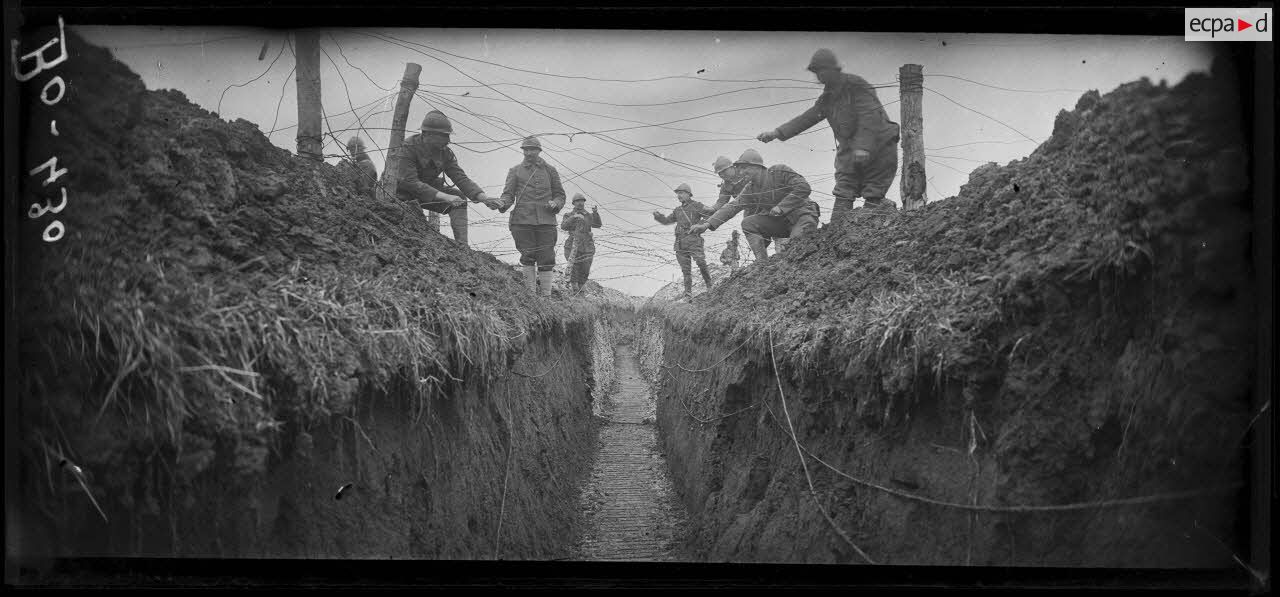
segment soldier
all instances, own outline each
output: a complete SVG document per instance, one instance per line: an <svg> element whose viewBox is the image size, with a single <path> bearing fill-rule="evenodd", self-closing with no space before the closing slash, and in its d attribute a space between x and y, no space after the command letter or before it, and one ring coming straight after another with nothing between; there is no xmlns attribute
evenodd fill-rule
<svg viewBox="0 0 1280 597"><path fill-rule="evenodd" d="M340 162L339 167L355 188L358 195L368 199L374 199L374 189L378 176L376 168L366 152L365 142L358 136L351 136L346 145L348 156Z"/></svg>
<svg viewBox="0 0 1280 597"><path fill-rule="evenodd" d="M594 241L591 228L599 228L603 225L597 209L594 205L590 214L585 209L586 198L579 192L572 200L573 210L562 217L561 229L569 233L565 243L565 256L569 271L570 284L573 290L580 292L588 278L595 251Z"/></svg>
<svg viewBox="0 0 1280 597"><path fill-rule="evenodd" d="M674 210L670 216L665 215L658 211L653 212L654 219L664 225L675 224L675 250L678 263L682 271L686 299L691 299L692 291L691 260L697 263L699 269L707 289L711 289L712 281L705 259L704 242L701 236L690 232L691 227L700 222L714 211L693 200L690 186L683 183L674 189L681 205Z"/></svg>
<svg viewBox="0 0 1280 597"><path fill-rule="evenodd" d="M797 239L816 230L820 210L818 205L809 199L810 187L804 177L782 164L766 168L760 154L749 148L726 172L727 178L745 186L736 199L723 206L704 222L691 227L689 233L700 234L707 229L714 230L741 211L746 212L742 221L742 231L758 262L767 258L767 247L771 240L779 238Z"/></svg>
<svg viewBox="0 0 1280 597"><path fill-rule="evenodd" d="M448 148L452 127L446 115L435 109L425 116L421 127L422 133L411 137L404 142L397 155L400 166L400 177L396 193L401 199L417 201L420 207L433 212L449 214L455 240L466 245L468 237L468 216L466 199L451 191L459 191L473 202L482 203L492 209L498 209L497 201L489 199L479 186L470 179L459 165L455 154ZM444 179L446 175L456 188L446 188Z"/></svg>
<svg viewBox="0 0 1280 597"><path fill-rule="evenodd" d="M839 221L850 213L855 198L864 196L864 205L869 209L896 211L896 205L884 198L897 171L897 143L899 139L899 125L889 119L872 86L858 75L842 73L840 64L831 50L823 48L813 54L808 68L825 87L814 106L799 116L773 130L761 133L757 138L766 143L776 139L786 141L826 118L836 140L834 203L832 221Z"/></svg>
<svg viewBox="0 0 1280 597"><path fill-rule="evenodd" d="M512 209L509 224L516 246L521 254L520 262L524 267L526 283L531 292L545 296L550 296L555 258L554 248L557 243L556 215L565 205L565 195L558 172L540 156L542 146L536 137L528 137L521 144L525 160L509 170L502 194L497 204L500 213Z"/></svg>
<svg viewBox="0 0 1280 597"><path fill-rule="evenodd" d="M739 265L739 231L733 230L731 239L726 245L725 249L722 251L720 259L722 264L728 266L731 272L736 270Z"/></svg>
<svg viewBox="0 0 1280 597"><path fill-rule="evenodd" d="M718 210L730 201L741 192L745 182L741 180L730 178L730 169L733 164L732 160L725 156L718 156L713 164L713 168L716 174L723 180L719 187L719 196L712 210Z"/></svg>
<svg viewBox="0 0 1280 597"><path fill-rule="evenodd" d="M720 191L718 200L712 210L716 212L744 190L746 185L746 180L740 177L734 178L734 171L730 169L734 162L727 157L719 155L712 166L717 175L724 181L719 185ZM785 239L775 239L775 251L781 251L786 243ZM737 239L737 231L734 231L734 238Z"/></svg>

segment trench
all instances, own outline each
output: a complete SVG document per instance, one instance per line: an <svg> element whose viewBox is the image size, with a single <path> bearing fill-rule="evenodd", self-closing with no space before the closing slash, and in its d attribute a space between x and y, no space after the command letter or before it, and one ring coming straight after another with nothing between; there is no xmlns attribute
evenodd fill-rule
<svg viewBox="0 0 1280 597"><path fill-rule="evenodd" d="M578 543L579 558L585 560L671 561L676 558L683 527L684 513L674 491L666 456L659 444L655 421L656 407L652 391L640 374L637 356L632 346L620 345L614 351L617 379L612 392L605 400L601 410L605 423L600 429L595 448L596 454L591 473L583 485L580 501L584 532Z"/></svg>

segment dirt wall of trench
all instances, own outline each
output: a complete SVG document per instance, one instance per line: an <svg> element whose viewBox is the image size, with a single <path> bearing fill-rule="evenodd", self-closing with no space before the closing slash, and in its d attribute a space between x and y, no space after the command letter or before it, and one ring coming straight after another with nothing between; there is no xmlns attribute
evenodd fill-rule
<svg viewBox="0 0 1280 597"><path fill-rule="evenodd" d="M1251 426L1266 412L1254 388L1259 352L1259 305L1246 135L1234 66L1226 59L1173 85L1140 79L1104 94L1091 90L1055 119L1053 136L1024 159L976 168L957 196L893 215L859 211L789 244L787 251L740 270L691 304L654 304L644 310L662 327L661 359L645 358L658 383L658 416L677 483L694 521L690 557L708 560L916 564L1230 568L1235 554L1248 554L1247 469ZM788 411L800 445L812 452L806 476L789 433ZM830 521L810 499L808 477Z"/></svg>
<svg viewBox="0 0 1280 597"><path fill-rule="evenodd" d="M174 454L162 450L143 459L136 495L151 497L134 501L126 495L97 495L111 523L104 523L78 487L59 478L59 499L28 500L21 521L19 552L34 558L63 556L270 557L483 559L554 559L567 556L577 529L573 513L557 506L576 498L576 485L590 467L592 361L567 338L547 338L532 342L510 373L487 385L464 381L454 396L417 405L396 397L397 391L365 393L354 417L344 417L278 434L264 474L246 483L233 482L235 475L214 465L186 483L168 477L167 471L179 469ZM23 484L44 484L44 474L35 465L23 467ZM110 434L111 421L104 421L103 435ZM284 429L295 428L296 421L285 421Z"/></svg>
<svg viewBox="0 0 1280 597"><path fill-rule="evenodd" d="M986 384L968 386L926 370L907 381L905 395L889 394L875 381L825 365L799 370L769 351L765 329L744 345L650 316L645 356L657 383L658 421L674 479L693 521L684 556L691 560L828 563L865 563L815 507L787 425L788 414L799 444L815 458L806 459L818 500L853 544L881 564L1018 566L1189 567L1229 568L1247 546L1247 492L1240 490L1140 504L1106 505L1040 512L973 512L924 500L1004 508L1078 504L1243 485L1248 451L1245 443L1250 361L1231 357L1233 341L1253 333L1234 308L1201 295L1191 310L1169 291L1170 280L1140 278L1123 283L1117 302L1064 289L1078 300L1060 301L1046 315L1061 333L1046 350L1061 360L999 358ZM1027 386L1049 369L1060 370L1053 385ZM997 343L1012 345L1018 328L1013 322ZM1119 401L1131 407L1106 414L1097 406ZM908 405L888 418L875 404ZM972 428L965 405L973 406Z"/></svg>

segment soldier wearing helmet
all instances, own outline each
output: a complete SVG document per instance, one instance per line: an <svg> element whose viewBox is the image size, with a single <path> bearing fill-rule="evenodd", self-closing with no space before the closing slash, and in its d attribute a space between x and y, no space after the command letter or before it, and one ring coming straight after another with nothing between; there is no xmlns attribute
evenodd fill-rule
<svg viewBox="0 0 1280 597"><path fill-rule="evenodd" d="M498 207L496 201L489 199L477 183L472 181L459 165L456 156L448 146L452 132L451 124L446 115L437 110L431 110L423 120L420 133L405 140L398 153L400 179L397 186L397 194L401 199L416 201L422 208L432 212L449 214L455 240L467 245L468 219L466 197L473 202L482 203L494 210ZM455 187L445 187L446 175Z"/></svg>
<svg viewBox="0 0 1280 597"><path fill-rule="evenodd" d="M747 149L733 165L725 171L726 178L743 187L737 197L719 209L703 223L692 226L689 233L700 234L707 229L714 230L741 211L745 212L742 222L742 231L757 260L767 259L767 246L775 239L797 239L816 230L820 210L817 204L809 199L810 187L804 177L782 164L766 167L761 155L753 149Z"/></svg>
<svg viewBox="0 0 1280 597"><path fill-rule="evenodd" d="M339 164L340 169L355 188L357 195L369 199L374 199L374 189L378 176L376 168L366 152L365 142L358 136L351 136L346 145L348 155Z"/></svg>
<svg viewBox="0 0 1280 597"><path fill-rule="evenodd" d="M565 205L565 195L558 172L541 157L541 145L537 137L527 137L521 145L525 160L509 170L501 197L496 204L500 212L512 210L509 226L517 248L521 254L520 262L523 266L526 283L531 292L545 296L550 296L557 241L556 215Z"/></svg>
<svg viewBox="0 0 1280 597"><path fill-rule="evenodd" d="M794 119L772 130L761 133L757 138L766 143L775 139L786 140L808 129L824 119L830 124L837 146L835 162L835 201L832 216L833 221L841 220L852 211L854 199L861 196L867 208L890 211L896 210L896 206L884 197L897 171L897 143L899 139L899 125L889 119L872 85L859 76L842 72L834 53L824 47L813 54L808 68L825 87L815 105Z"/></svg>
<svg viewBox="0 0 1280 597"><path fill-rule="evenodd" d="M570 286L576 291L580 292L588 278L596 249L591 229L603 227L598 210L594 205L590 213L585 209L586 199L580 192L572 198L573 210L563 215L560 228L568 233L564 246Z"/></svg>
<svg viewBox="0 0 1280 597"><path fill-rule="evenodd" d="M707 289L712 288L712 280L706 263L704 242L701 236L690 232L691 227L700 222L715 211L692 199L692 191L688 184L682 183L674 189L680 204L669 216L659 211L652 212L655 220L664 225L676 224L674 248L678 263L682 271L686 299L692 298L692 284L691 261L696 262Z"/></svg>

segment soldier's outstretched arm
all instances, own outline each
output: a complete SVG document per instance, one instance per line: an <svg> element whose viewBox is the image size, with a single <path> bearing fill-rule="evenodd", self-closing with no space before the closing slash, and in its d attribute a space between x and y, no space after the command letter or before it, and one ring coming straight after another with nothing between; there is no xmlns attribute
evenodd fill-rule
<svg viewBox="0 0 1280 597"><path fill-rule="evenodd" d="M476 182L472 181L458 163L456 157L452 153L446 149L446 163L444 168L444 172L452 183L459 189L466 198L475 201L479 195L484 194L481 188Z"/></svg>
<svg viewBox="0 0 1280 597"><path fill-rule="evenodd" d="M817 103L803 113L795 118L781 125L774 130L777 139L785 141L808 129L825 119Z"/></svg>
<svg viewBox="0 0 1280 597"><path fill-rule="evenodd" d="M670 215L665 215L660 212L656 211L653 214L655 220L660 223L664 225L670 225L676 223L676 217L674 212Z"/></svg>
<svg viewBox="0 0 1280 597"><path fill-rule="evenodd" d="M400 179L397 185L397 192L403 192L416 201L422 208L442 213L450 206L450 195L419 179L417 167L409 151L402 150L396 159L400 160Z"/></svg>
<svg viewBox="0 0 1280 597"><path fill-rule="evenodd" d="M744 208L736 198L720 208L703 223L699 225L708 228L713 231L731 219Z"/></svg>

